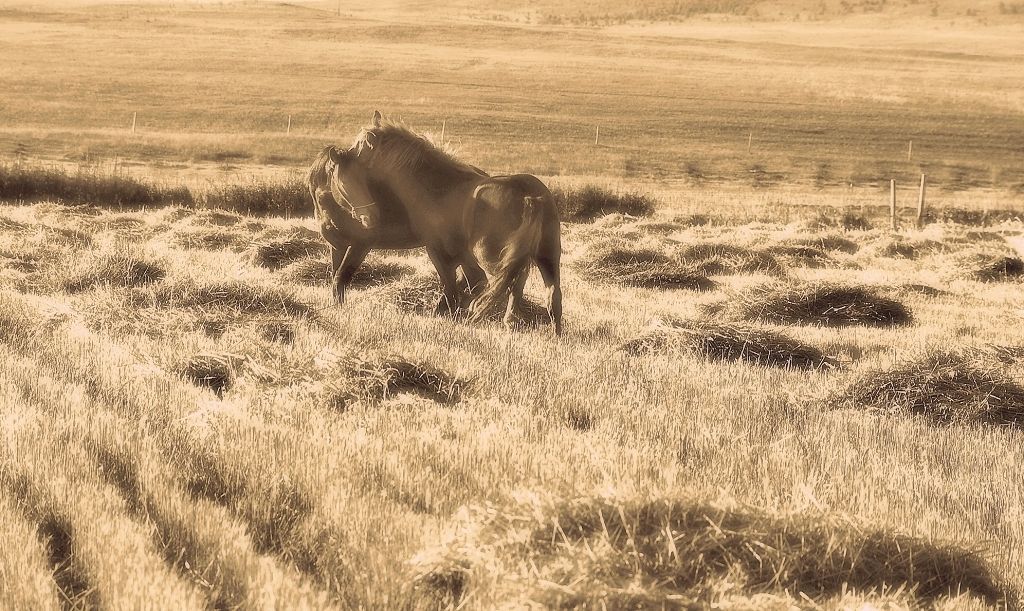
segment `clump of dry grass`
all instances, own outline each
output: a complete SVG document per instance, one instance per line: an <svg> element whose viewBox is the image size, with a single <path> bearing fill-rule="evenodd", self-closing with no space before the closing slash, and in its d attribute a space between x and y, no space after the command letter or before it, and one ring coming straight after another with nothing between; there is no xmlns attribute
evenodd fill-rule
<svg viewBox="0 0 1024 611"><path fill-rule="evenodd" d="M399 310L425 315L433 314L436 306L443 293L438 279L434 276L423 274L417 274L402 279L383 288L381 295L388 301L394 304Z"/></svg>
<svg viewBox="0 0 1024 611"><path fill-rule="evenodd" d="M62 290L69 293L81 292L98 285L122 287L134 287L147 285L162 280L166 274L165 268L154 262L130 254L118 253L116 254L100 254L86 258L75 272L61 283Z"/></svg>
<svg viewBox="0 0 1024 611"><path fill-rule="evenodd" d="M809 369L836 368L839 361L823 354L819 349L776 332L744 325L719 323L708 321L684 321L670 320L622 345L621 349L629 354L637 356L676 351L686 351L711 361L742 361L771 367Z"/></svg>
<svg viewBox="0 0 1024 611"><path fill-rule="evenodd" d="M376 258L369 258L362 264L353 277L350 286L356 288L363 288L377 286L389 283L411 274L415 273L415 268L408 264ZM320 257L307 257L293 263L283 270L284 276L294 283L310 286L327 285L331 279L330 262Z"/></svg>
<svg viewBox="0 0 1024 611"><path fill-rule="evenodd" d="M249 250L250 261L255 265L272 269L277 269L301 259L326 253L328 249L326 242L321 239L315 239L296 233L287 236L271 238L255 242Z"/></svg>
<svg viewBox="0 0 1024 611"><path fill-rule="evenodd" d="M229 249L235 251L242 251L251 243L251 237L235 228L214 227L176 228L171 232L171 243L179 248L210 250L216 250Z"/></svg>
<svg viewBox="0 0 1024 611"><path fill-rule="evenodd" d="M344 409L354 401L381 401L402 394L413 394L443 404L453 404L460 401L468 383L429 363L393 356L377 359L350 358L343 362L343 369L337 379L330 403L337 409Z"/></svg>
<svg viewBox="0 0 1024 611"><path fill-rule="evenodd" d="M963 255L955 259L952 267L957 273L970 279L982 282L995 282L1016 280L1024 277L1024 260L1018 257L999 253L983 252L975 252Z"/></svg>
<svg viewBox="0 0 1024 611"><path fill-rule="evenodd" d="M1007 375L1002 364L990 359L982 351L941 352L935 351L890 370L870 371L856 379L834 399L840 406L871 409L883 412L904 415L921 415L938 424L979 423L1024 428L1024 388Z"/></svg>
<svg viewBox="0 0 1024 611"><path fill-rule="evenodd" d="M691 246L683 251L681 258L712 274L763 273L773 275L784 275L785 269L770 252L724 243L704 243Z"/></svg>
<svg viewBox="0 0 1024 611"><path fill-rule="evenodd" d="M830 282L789 285L773 283L757 287L743 294L737 295L724 304L717 304L710 309L724 310L727 315L743 319L782 324L813 324L832 327L858 325L882 327L905 325L912 322L912 313L900 302L881 296L871 287Z"/></svg>
<svg viewBox="0 0 1024 611"><path fill-rule="evenodd" d="M184 379L198 386L210 389L219 397L223 397L223 393L232 387L236 378L236 367L235 362L238 358L231 355L215 354L200 354L192 357L180 367L179 373Z"/></svg>
<svg viewBox="0 0 1024 611"><path fill-rule="evenodd" d="M622 500L599 497L562 499L522 495L517 503L489 504L462 510L445 542L412 558L415 585L441 607L518 608L529 604L552 608L709 608L725 600L753 603L753 597L773 596L782 607L837 602L851 590L873 596L898 591L905 606L928 606L965 593L991 605L1007 598L986 560L971 551L889 531L854 526L846 519L824 515L773 516L754 509L728 507L676 498Z"/></svg>
<svg viewBox="0 0 1024 611"><path fill-rule="evenodd" d="M836 251L848 254L854 254L860 249L860 245L848 238L838 234L825 234L791 239L785 242L786 245L797 246L808 246L826 251Z"/></svg>
<svg viewBox="0 0 1024 611"><path fill-rule="evenodd" d="M233 226L239 224L243 219L242 215L218 210L203 209L197 211L191 217L190 223L194 225Z"/></svg>
<svg viewBox="0 0 1024 611"><path fill-rule="evenodd" d="M706 291L714 289L717 285L707 274L696 266L685 262L663 250L652 247L637 247L624 242L607 241L590 245L577 261L576 265L583 273L596 280L613 282L624 285L648 288L673 288Z"/></svg>
<svg viewBox="0 0 1024 611"><path fill-rule="evenodd" d="M216 309L224 309L234 311L240 314L258 314L272 316L313 316L313 310L310 306L298 300L289 292L276 287L270 287L234 280L214 282L198 282L192 279L181 279L168 283L162 283L150 290L137 294L136 301L150 300L156 307L179 308L191 308L203 310Z"/></svg>
<svg viewBox="0 0 1024 611"><path fill-rule="evenodd" d="M576 222L591 222L602 216L614 213L620 213L632 216L648 216L654 213L657 203L654 199L644 194L632 192L616 192L592 185L586 185L581 187L557 188L552 189L552 194L563 221Z"/></svg>
<svg viewBox="0 0 1024 611"><path fill-rule="evenodd" d="M804 245L777 244L765 248L764 252L776 257L781 257L794 264L805 267L816 268L831 266L837 262L823 250L817 247Z"/></svg>

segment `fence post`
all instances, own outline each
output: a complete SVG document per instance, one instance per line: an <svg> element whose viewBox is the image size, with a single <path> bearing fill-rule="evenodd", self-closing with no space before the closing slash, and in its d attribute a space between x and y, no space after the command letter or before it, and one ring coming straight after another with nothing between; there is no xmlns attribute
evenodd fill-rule
<svg viewBox="0 0 1024 611"><path fill-rule="evenodd" d="M133 111L132 121L131 128L131 133L135 134L136 130L136 125L137 111Z"/></svg>
<svg viewBox="0 0 1024 611"><path fill-rule="evenodd" d="M290 134L291 127L292 121L292 117L289 113L287 120L287 125L286 134Z"/></svg>
<svg viewBox="0 0 1024 611"><path fill-rule="evenodd" d="M908 162L911 161L912 157L913 149L913 142L914 141L910 140L908 146L908 151L907 158Z"/></svg>
<svg viewBox="0 0 1024 611"><path fill-rule="evenodd" d="M752 132L749 132L748 136L748 140L747 153L749 154L751 150L752 140Z"/></svg>
<svg viewBox="0 0 1024 611"><path fill-rule="evenodd" d="M923 226L925 207L926 179L926 175L922 173L920 182L919 195L917 213L917 224L918 228Z"/></svg>
<svg viewBox="0 0 1024 611"><path fill-rule="evenodd" d="M442 124L441 139L440 137L441 143L443 146L445 142L446 123L446 119L443 119Z"/></svg>
<svg viewBox="0 0 1024 611"><path fill-rule="evenodd" d="M895 231L897 227L896 191L896 183L895 179L890 179L890 207L891 229Z"/></svg>
<svg viewBox="0 0 1024 611"><path fill-rule="evenodd" d="M600 126L596 126L595 137L595 145L599 145L600 130Z"/></svg>

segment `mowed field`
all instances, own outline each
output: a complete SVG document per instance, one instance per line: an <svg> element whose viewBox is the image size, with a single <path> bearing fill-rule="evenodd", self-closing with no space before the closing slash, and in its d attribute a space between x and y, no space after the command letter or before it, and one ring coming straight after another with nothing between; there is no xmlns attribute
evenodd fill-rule
<svg viewBox="0 0 1024 611"><path fill-rule="evenodd" d="M751 24L746 13L652 24L616 19L592 28L546 14L567 3L443 11L423 2L310 6L266 4L94 6L62 9L13 6L0 13L0 146L5 172L36 163L129 175L200 190L254 179L294 180L322 144L350 141L375 107L435 137L463 159L493 172L530 171L575 198L587 184L651 196L656 208L646 216L611 215L562 225L566 334L554 337L537 308L543 292L535 273L526 289L532 303L515 328L434 317L437 277L422 251L373 253L342 308L331 300L326 252L314 221L174 205L145 209L94 202L8 201L0 214L0 608L373 608L680 608L1019 607L1024 577L1024 229L1020 217L1024 161L1019 23L988 6L987 19L920 16L889 23L884 13L798 23L785 18ZM889 178L915 182L922 171L930 176L931 223L890 232L883 211Z"/></svg>

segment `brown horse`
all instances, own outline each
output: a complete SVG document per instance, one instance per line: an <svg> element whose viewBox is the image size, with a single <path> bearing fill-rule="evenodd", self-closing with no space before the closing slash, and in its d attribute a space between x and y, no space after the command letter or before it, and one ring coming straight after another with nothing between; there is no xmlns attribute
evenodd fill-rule
<svg viewBox="0 0 1024 611"><path fill-rule="evenodd" d="M344 288L371 247L405 248L424 245L439 274L444 293L437 312L453 312L461 300L456 268L461 266L469 293L478 295L471 309L473 319L486 318L507 300L504 320L508 325L522 300L530 263L536 262L548 291L547 308L556 333L561 333L561 297L559 263L561 250L559 216L550 193L541 181L530 175L492 177L456 159L403 126L383 121L377 112L370 125L364 128L348 151L330 147L320 154L328 159L311 167L310 190L321 221L321 228L334 253L346 245L346 255L334 257L336 295L343 300ZM315 172L327 180L311 178ZM492 276L489 285L484 269Z"/></svg>

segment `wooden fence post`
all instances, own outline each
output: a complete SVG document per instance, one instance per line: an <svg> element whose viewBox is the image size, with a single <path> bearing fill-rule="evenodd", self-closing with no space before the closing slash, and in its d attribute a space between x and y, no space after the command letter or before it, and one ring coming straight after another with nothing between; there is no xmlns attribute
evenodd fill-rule
<svg viewBox="0 0 1024 611"><path fill-rule="evenodd" d="M441 144L444 145L445 141L446 123L446 119L444 119L442 123L441 139Z"/></svg>
<svg viewBox="0 0 1024 611"><path fill-rule="evenodd" d="M291 127L292 121L292 116L289 114L288 116L286 134L290 134Z"/></svg>
<svg viewBox="0 0 1024 611"><path fill-rule="evenodd" d="M919 195L917 213L917 224L918 228L923 227L925 208L926 178L926 175L922 173L920 182Z"/></svg>
<svg viewBox="0 0 1024 611"><path fill-rule="evenodd" d="M131 128L131 133L135 134L136 130L136 127L137 111L133 111L133 114Z"/></svg>
<svg viewBox="0 0 1024 611"><path fill-rule="evenodd" d="M600 126L596 126L595 137L595 145L599 145L600 131Z"/></svg>
<svg viewBox="0 0 1024 611"><path fill-rule="evenodd" d="M910 140L908 146L908 151L907 158L908 162L911 161L912 157L913 149L913 142L914 141Z"/></svg>
<svg viewBox="0 0 1024 611"><path fill-rule="evenodd" d="M752 141L752 132L749 132L748 136L748 140L747 153L750 153L751 149Z"/></svg>
<svg viewBox="0 0 1024 611"><path fill-rule="evenodd" d="M895 231L897 227L896 191L896 183L895 179L890 179L890 207L891 229Z"/></svg>

